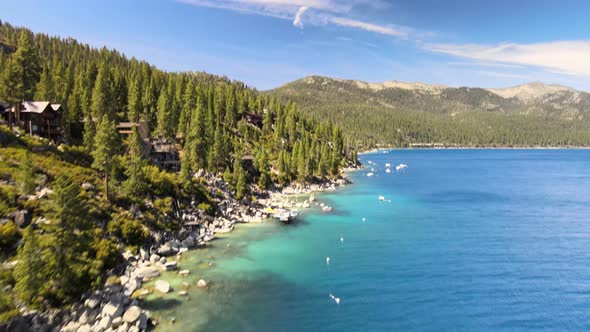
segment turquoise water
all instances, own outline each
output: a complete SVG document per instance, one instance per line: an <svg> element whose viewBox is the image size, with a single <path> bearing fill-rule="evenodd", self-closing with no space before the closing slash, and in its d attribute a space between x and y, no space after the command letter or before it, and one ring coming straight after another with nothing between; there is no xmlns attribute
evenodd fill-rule
<svg viewBox="0 0 590 332"><path fill-rule="evenodd" d="M174 295L151 298L148 304L163 320L157 330L266 331L298 331L307 330L338 331L427 331L458 330L463 331L590 330L590 150L405 150L363 155L362 160L377 162L375 177L366 177L367 169L351 174L354 184L340 191L319 196L319 200L335 207L332 214L323 214L316 208L308 210L298 225L286 226L271 222L260 225L248 225L213 243L211 249L193 251L179 263L193 272L188 278L190 300ZM404 172L385 173L384 163L409 165ZM212 282L208 290L197 289L194 284L200 277ZM164 276L179 291L183 279L169 275ZM331 293L342 300L338 305L329 297ZM176 317L176 324L169 323L169 317ZM382 194L386 201L377 200Z"/></svg>

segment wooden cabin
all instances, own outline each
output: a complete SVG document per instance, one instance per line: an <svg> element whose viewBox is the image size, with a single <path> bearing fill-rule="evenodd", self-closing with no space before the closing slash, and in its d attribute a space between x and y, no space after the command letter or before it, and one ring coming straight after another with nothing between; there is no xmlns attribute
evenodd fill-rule
<svg viewBox="0 0 590 332"><path fill-rule="evenodd" d="M181 163L180 158L180 148L175 143L162 138L155 138L149 140L149 157L152 162L161 169L171 171L180 171L180 167Z"/></svg>
<svg viewBox="0 0 590 332"><path fill-rule="evenodd" d="M6 109L2 112L2 117L8 122L23 128L27 133L56 141L62 137L63 117L63 110L60 104L54 104L44 101L24 101L18 105L14 105L13 107Z"/></svg>
<svg viewBox="0 0 590 332"><path fill-rule="evenodd" d="M137 127L141 139L144 140L149 139L149 127L147 122L142 120L138 122L119 122L117 125L117 130L121 137L125 138L132 134L133 128Z"/></svg>

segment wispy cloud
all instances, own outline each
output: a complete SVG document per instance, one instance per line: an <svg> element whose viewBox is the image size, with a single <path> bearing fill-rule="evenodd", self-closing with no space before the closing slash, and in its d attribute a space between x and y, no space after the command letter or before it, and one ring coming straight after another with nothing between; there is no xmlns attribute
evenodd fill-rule
<svg viewBox="0 0 590 332"><path fill-rule="evenodd" d="M303 14L310 8L306 6L301 6L297 12L296 11L295 17L293 21L293 25L302 29L303 29L303 24L302 20Z"/></svg>
<svg viewBox="0 0 590 332"><path fill-rule="evenodd" d="M364 7L371 6L377 8L383 8L384 4L381 0L368 1L366 0L175 0L190 5L222 9L235 11L243 13L260 15L273 17L292 21L293 25L303 30L304 24L321 25L336 25L342 27L357 29L398 38L406 38L410 29L399 27L395 27L351 18L355 7L360 6Z"/></svg>
<svg viewBox="0 0 590 332"><path fill-rule="evenodd" d="M400 29L396 29L388 26L378 25L370 23L357 20L339 17L330 17L330 22L337 25L347 27L356 28L377 33L391 36L403 38L407 37L407 33Z"/></svg>
<svg viewBox="0 0 590 332"><path fill-rule="evenodd" d="M582 76L590 76L590 40L579 40L575 41L556 41L528 44L506 43L495 45L473 44L437 44L425 45L431 51L471 60L489 63L522 65L541 68L551 72L563 74Z"/></svg>

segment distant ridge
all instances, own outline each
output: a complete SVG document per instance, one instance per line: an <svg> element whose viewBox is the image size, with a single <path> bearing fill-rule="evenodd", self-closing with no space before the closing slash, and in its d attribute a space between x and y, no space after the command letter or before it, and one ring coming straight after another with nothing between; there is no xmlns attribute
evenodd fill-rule
<svg viewBox="0 0 590 332"><path fill-rule="evenodd" d="M467 146L590 146L590 94L564 86L534 82L505 88L452 87L416 82L385 81L376 83L319 76L309 76L284 85L267 93L284 100L294 100L304 112L316 117L329 120L340 125L350 135L363 145L407 146L413 143L436 143Z"/></svg>

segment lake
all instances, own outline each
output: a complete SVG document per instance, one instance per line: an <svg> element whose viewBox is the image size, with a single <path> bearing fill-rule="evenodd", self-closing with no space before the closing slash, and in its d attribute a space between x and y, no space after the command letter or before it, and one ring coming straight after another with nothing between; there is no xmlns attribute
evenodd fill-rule
<svg viewBox="0 0 590 332"><path fill-rule="evenodd" d="M193 285L201 277L211 282L207 291L191 286L189 300L174 294L149 298L146 307L162 318L156 331L304 331L437 331L446 330L469 331L537 331L590 330L590 150L393 150L360 156L367 168L375 167L374 176L367 178L368 168L350 174L353 184L337 191L315 196L334 209L327 215L314 206L307 210L296 225L282 225L277 222L241 226L235 231L213 242L211 248L192 251L179 262L180 268L192 270L186 279L169 274L162 275L178 291L184 279ZM395 171L395 164L408 164L404 171ZM385 173L385 163L391 163L391 173ZM329 294L341 299L338 305Z"/></svg>

